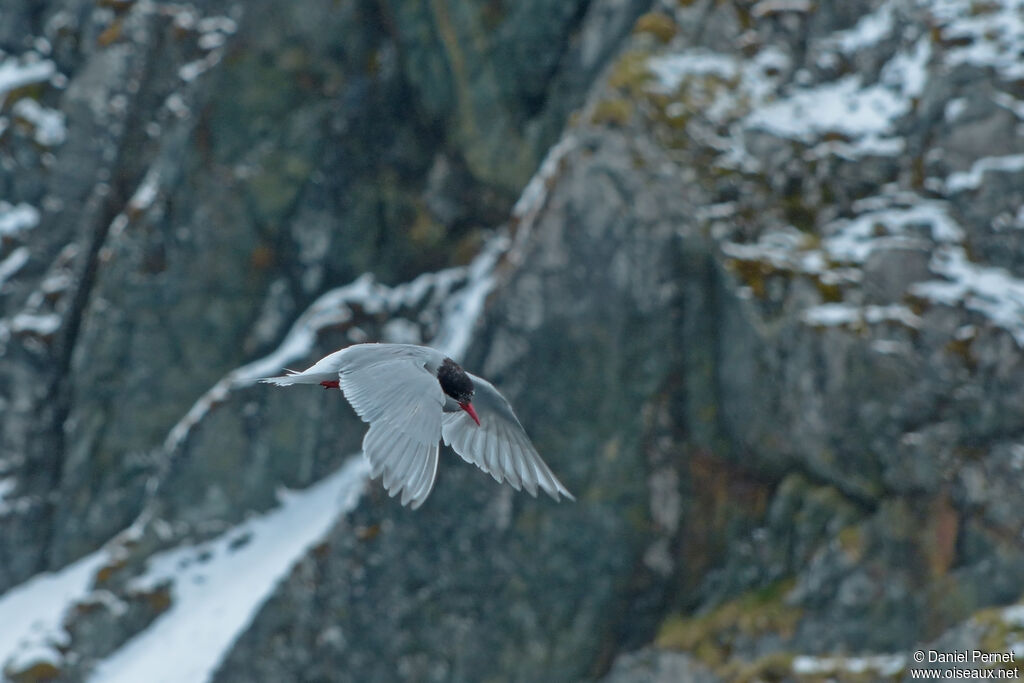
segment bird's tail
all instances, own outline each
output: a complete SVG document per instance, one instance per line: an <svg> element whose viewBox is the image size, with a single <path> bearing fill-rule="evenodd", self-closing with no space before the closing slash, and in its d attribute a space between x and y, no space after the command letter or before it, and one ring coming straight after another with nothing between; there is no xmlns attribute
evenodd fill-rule
<svg viewBox="0 0 1024 683"><path fill-rule="evenodd" d="M262 383L272 384L278 386L289 386L296 383L296 380L290 375L286 375L282 376L261 378L258 381Z"/></svg>
<svg viewBox="0 0 1024 683"><path fill-rule="evenodd" d="M290 386L296 384L320 384L325 381L329 382L338 379L337 373L311 372L298 372L290 369L286 369L286 374L281 376L262 378L258 382L272 384L278 386Z"/></svg>

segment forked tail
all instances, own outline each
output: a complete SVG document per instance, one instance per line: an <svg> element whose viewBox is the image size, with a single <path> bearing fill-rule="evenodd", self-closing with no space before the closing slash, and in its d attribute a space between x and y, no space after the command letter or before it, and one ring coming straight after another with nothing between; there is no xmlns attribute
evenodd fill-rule
<svg viewBox="0 0 1024 683"><path fill-rule="evenodd" d="M288 374L280 376L263 378L258 382L272 384L278 386L290 386L296 384L319 384L328 388L338 388L338 377L337 373L331 372L298 372L290 370L285 370Z"/></svg>

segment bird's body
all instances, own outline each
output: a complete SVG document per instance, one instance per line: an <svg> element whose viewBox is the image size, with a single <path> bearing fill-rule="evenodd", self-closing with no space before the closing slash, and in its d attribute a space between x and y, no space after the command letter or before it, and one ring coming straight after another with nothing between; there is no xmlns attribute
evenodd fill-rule
<svg viewBox="0 0 1024 683"><path fill-rule="evenodd" d="M305 371L261 380L275 385L310 384L340 389L361 419L370 425L362 444L374 477L383 475L383 485L392 496L402 492L401 502L417 509L430 494L436 475L441 438L465 460L488 472L499 483L506 479L516 490L524 488L535 497L538 487L558 501L560 495L574 499L541 459L506 400L489 382L469 373L439 351L427 347L405 344L357 344L330 354Z"/></svg>

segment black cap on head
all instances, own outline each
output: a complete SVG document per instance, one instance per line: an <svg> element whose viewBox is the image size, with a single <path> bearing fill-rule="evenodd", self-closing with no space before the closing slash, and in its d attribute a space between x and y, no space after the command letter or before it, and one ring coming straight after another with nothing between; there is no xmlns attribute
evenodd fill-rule
<svg viewBox="0 0 1024 683"><path fill-rule="evenodd" d="M449 358L445 358L437 374L440 385L444 393L460 403L467 403L472 399L474 392L473 382L461 367Z"/></svg>

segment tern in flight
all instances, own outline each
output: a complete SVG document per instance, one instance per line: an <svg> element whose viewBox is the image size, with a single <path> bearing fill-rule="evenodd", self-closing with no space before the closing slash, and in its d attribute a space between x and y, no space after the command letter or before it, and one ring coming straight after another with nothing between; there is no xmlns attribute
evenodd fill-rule
<svg viewBox="0 0 1024 683"><path fill-rule="evenodd" d="M370 343L350 346L325 357L306 370L260 380L275 385L311 384L340 389L361 419L369 424L362 446L374 478L383 475L383 485L392 497L401 492L401 503L418 509L431 492L437 472L440 439L463 458L491 475L499 483L506 481L517 490L524 488L535 497L539 487L557 501L561 496L576 500L542 460L507 401L491 383L468 372L439 351L418 345Z"/></svg>

